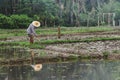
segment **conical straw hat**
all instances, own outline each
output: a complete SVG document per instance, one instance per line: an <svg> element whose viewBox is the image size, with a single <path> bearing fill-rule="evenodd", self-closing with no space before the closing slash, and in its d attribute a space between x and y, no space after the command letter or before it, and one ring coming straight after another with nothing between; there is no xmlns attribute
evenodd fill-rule
<svg viewBox="0 0 120 80"><path fill-rule="evenodd" d="M38 21L33 21L32 24L33 26L38 27L40 26L40 22Z"/></svg>

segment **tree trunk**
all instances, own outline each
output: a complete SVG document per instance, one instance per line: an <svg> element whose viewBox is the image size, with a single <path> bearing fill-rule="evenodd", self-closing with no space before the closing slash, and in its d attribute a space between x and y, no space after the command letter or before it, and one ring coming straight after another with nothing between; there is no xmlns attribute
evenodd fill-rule
<svg viewBox="0 0 120 80"><path fill-rule="evenodd" d="M73 25L73 17L74 13L73 15L74 7L74 0L72 0L71 2L71 6L70 10L71 8L70 13L70 17L71 25Z"/></svg>
<svg viewBox="0 0 120 80"><path fill-rule="evenodd" d="M98 28L100 25L100 15L98 13Z"/></svg>
<svg viewBox="0 0 120 80"><path fill-rule="evenodd" d="M113 13L113 19L112 17L113 26L115 26L115 19L114 21L115 17L115 13Z"/></svg>
<svg viewBox="0 0 120 80"><path fill-rule="evenodd" d="M119 27L120 25L120 19L119 21Z"/></svg>
<svg viewBox="0 0 120 80"><path fill-rule="evenodd" d="M54 28L55 26L55 20L54 22Z"/></svg>
<svg viewBox="0 0 120 80"><path fill-rule="evenodd" d="M110 26L110 21L111 13L108 13L108 26Z"/></svg>
<svg viewBox="0 0 120 80"><path fill-rule="evenodd" d="M31 9L31 13L33 13L34 9L33 11L33 0L30 0Z"/></svg>
<svg viewBox="0 0 120 80"><path fill-rule="evenodd" d="M89 26L89 22L90 14L88 13L87 25L88 28Z"/></svg>
<svg viewBox="0 0 120 80"><path fill-rule="evenodd" d="M61 0L58 1L59 7L59 17L62 18L62 4Z"/></svg>
<svg viewBox="0 0 120 80"><path fill-rule="evenodd" d="M44 25L45 23L45 28L47 25L47 21L46 19Z"/></svg>

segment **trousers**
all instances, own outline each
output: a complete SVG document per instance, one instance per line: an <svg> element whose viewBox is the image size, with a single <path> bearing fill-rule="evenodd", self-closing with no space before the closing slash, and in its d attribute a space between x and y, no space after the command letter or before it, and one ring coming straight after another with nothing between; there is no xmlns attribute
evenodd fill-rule
<svg viewBox="0 0 120 80"><path fill-rule="evenodd" d="M30 44L33 44L34 42L34 36L30 34L28 34Z"/></svg>

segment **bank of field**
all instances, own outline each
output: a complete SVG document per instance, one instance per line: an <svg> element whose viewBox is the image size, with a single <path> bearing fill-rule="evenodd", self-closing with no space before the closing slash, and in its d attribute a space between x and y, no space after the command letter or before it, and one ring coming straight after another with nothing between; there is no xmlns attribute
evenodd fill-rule
<svg viewBox="0 0 120 80"><path fill-rule="evenodd" d="M61 27L61 34L71 34L78 33L93 32L108 31L114 31L114 28L110 27ZM17 36L26 36L26 29L0 29L0 39L5 38ZM36 33L39 35L57 35L58 31L58 30L57 26L56 28L38 28L36 29Z"/></svg>
<svg viewBox="0 0 120 80"><path fill-rule="evenodd" d="M30 45L28 39L26 38L28 38L26 33L26 29L0 29L0 40L1 40L0 44L15 45L30 47L35 48L43 48L44 45L52 44L69 43L86 42L98 41L111 40L119 40L120 38L119 36L113 36L115 35L119 35L119 28L104 26L105 27L60 27L60 32L61 38L58 38L58 27L54 28L37 28L36 31L37 35L38 33L38 38L36 39L35 37L35 43L32 45ZM108 34L113 34L112 36Z"/></svg>
<svg viewBox="0 0 120 80"><path fill-rule="evenodd" d="M30 44L26 33L26 29L0 29L0 48L3 52L1 53L6 53L7 48L11 52L13 52L17 54L20 50L21 54L25 52L25 54L30 56L29 53L30 53L32 49L34 53L37 53L36 57L40 57L56 56L79 56L85 58L95 57L96 58L107 57L111 58L112 55L111 54L119 55L120 51L120 36L119 27L111 27L106 26L102 27L60 27L60 33L61 37L59 39L58 36L58 28L37 28L36 31L37 35L38 33L38 38L35 38L35 42L34 44ZM118 55L117 60L119 57ZM112 57L114 60L115 56L114 58ZM12 50L14 51L11 51ZM29 52L26 52L27 51Z"/></svg>

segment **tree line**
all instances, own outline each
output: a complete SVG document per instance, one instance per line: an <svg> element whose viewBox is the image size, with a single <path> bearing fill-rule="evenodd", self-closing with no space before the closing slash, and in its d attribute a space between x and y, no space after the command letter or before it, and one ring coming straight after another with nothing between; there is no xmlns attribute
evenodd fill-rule
<svg viewBox="0 0 120 80"><path fill-rule="evenodd" d="M97 26L98 24L101 25L105 25L110 24L108 25L113 25L113 21L115 26L119 24L120 14L120 0L0 0L0 12L1 14L10 18L11 15L16 15L18 16L25 15L30 18L32 19L28 21L35 20L39 20L42 24L42 26L59 26L57 25L64 26ZM1 21L0 24L2 24Z"/></svg>

